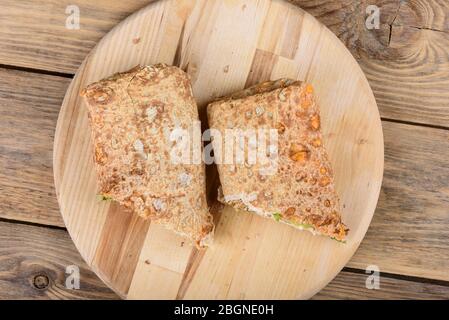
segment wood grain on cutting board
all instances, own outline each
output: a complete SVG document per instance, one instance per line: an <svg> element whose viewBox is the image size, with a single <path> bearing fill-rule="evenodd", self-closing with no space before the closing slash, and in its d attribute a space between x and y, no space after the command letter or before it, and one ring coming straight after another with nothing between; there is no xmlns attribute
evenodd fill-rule
<svg viewBox="0 0 449 320"><path fill-rule="evenodd" d="M55 136L54 163L56 190L64 221L80 253L97 274L121 296L135 299L144 298L308 298L327 284L349 260L363 238L371 220L377 201L383 173L383 140L378 110L371 90L359 66L344 46L330 31L305 12L283 1L167 1L152 4L133 15L109 33L88 56L78 71L68 91L62 107ZM205 251L197 252L180 237L151 223L131 216L115 204L101 203L96 199L96 186L86 108L78 92L87 84L139 64L150 64L160 62L179 65L191 76L195 96L202 114L208 101L262 80L289 77L308 81L314 85L321 111L325 141L336 176L336 187L343 204L343 219L351 230L346 245L321 237L317 237L254 215L235 211L228 207L213 206L217 224L214 244Z"/></svg>

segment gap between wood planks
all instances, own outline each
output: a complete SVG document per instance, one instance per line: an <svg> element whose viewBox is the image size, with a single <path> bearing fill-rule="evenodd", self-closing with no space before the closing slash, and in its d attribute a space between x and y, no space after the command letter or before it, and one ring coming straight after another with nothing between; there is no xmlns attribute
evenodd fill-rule
<svg viewBox="0 0 449 320"><path fill-rule="evenodd" d="M395 119L381 117L382 122L383 121L401 124L416 126L431 128L436 129L449 130L449 126L447 127L438 125L434 125L425 123L414 122L410 121Z"/></svg>
<svg viewBox="0 0 449 320"><path fill-rule="evenodd" d="M391 279L408 281L413 282L425 283L429 284L442 286L449 287L449 281L419 277L415 276L411 276L399 274L384 272L380 272L380 277L391 278ZM366 273L365 270L354 268L349 267L345 267L340 271L350 272L348 273L362 274L368 276L370 275L370 273Z"/></svg>
<svg viewBox="0 0 449 320"><path fill-rule="evenodd" d="M2 222L19 224L24 225L32 226L36 227L52 229L66 231L68 230L64 227L59 226L55 225L46 224L33 222L21 220L13 219L6 218L0 217L0 223Z"/></svg>
<svg viewBox="0 0 449 320"><path fill-rule="evenodd" d="M0 68L2 69L13 70L31 73L48 75L72 79L75 75L70 73L65 73L53 71L50 71L42 69L38 69L26 67L17 66L4 64L0 64Z"/></svg>

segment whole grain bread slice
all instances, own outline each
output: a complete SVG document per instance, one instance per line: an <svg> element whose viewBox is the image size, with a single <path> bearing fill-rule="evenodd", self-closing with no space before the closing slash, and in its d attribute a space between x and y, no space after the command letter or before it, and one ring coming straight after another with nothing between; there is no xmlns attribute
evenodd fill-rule
<svg viewBox="0 0 449 320"><path fill-rule="evenodd" d="M271 168L276 164L274 172L266 174L267 163L259 160L255 163L248 163L248 143L244 144L245 163L223 163L217 165L221 183L218 200L239 209L247 210L278 221L341 241L345 240L348 230L342 221L339 200L334 184L333 172L323 141L321 130L320 111L313 94L313 87L309 84L289 79L280 79L263 83L212 102L208 107L208 118L210 128L219 132L221 137L226 136L225 130L276 129L278 136L274 148L267 143L267 155ZM225 138L212 140L214 149L225 150Z"/></svg>
<svg viewBox="0 0 449 320"><path fill-rule="evenodd" d="M179 68L162 64L152 66L136 67L124 73L117 73L110 77L88 85L80 94L86 98L91 128L98 188L98 192L105 199L110 198L142 217L150 219L186 237L199 246L206 245L211 239L214 227L206 202L205 189L205 168L203 163L194 164L173 163L170 152L174 142L170 140L170 132L176 128L190 128L198 118L198 112L188 75ZM201 136L191 136L200 143Z"/></svg>

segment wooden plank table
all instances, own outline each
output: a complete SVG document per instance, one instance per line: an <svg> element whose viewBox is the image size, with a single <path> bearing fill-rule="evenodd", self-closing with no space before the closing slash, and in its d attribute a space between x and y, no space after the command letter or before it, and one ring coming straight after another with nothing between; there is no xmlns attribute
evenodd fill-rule
<svg viewBox="0 0 449 320"><path fill-rule="evenodd" d="M369 230L357 253L334 281L316 295L315 299L382 299L386 298L449 299L449 2L444 0L294 0L294 2L326 24L348 47L361 65L372 87L380 109L385 139L385 174L378 206ZM53 186L52 153L54 131L60 106L66 90L79 64L102 36L126 16L148 4L150 0L111 1L65 0L60 1L40 0L3 0L0 5L0 167L0 299L99 299L117 299L116 295L109 290L84 263L69 237L60 215ZM81 288L73 291L65 287L67 265L79 265L81 276ZM76 5L80 8L81 24L79 31L65 28L67 5ZM380 29L368 30L365 25L366 7L372 3L380 8ZM380 290L368 289L365 284L368 275L364 272L369 265L377 265L381 271Z"/></svg>

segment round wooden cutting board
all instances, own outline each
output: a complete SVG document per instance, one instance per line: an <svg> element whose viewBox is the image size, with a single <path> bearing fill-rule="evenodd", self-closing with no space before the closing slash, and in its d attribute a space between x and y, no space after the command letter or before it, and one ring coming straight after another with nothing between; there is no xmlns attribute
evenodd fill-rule
<svg viewBox="0 0 449 320"><path fill-rule="evenodd" d="M355 60L333 33L304 11L286 2L273 0L197 0L161 0L148 6L131 16L106 35L83 62L66 94L59 117L54 144L54 162L55 182L60 209L71 236L82 256L97 274L122 297L130 299L160 298L165 299L214 299L309 298L331 281L349 260L364 237L376 207L383 173L383 138L379 113L372 92L364 75ZM346 245L327 238L313 235L256 215L211 205L216 224L215 242L206 250L197 250L175 234L125 211L115 203L98 201L86 104L78 94L85 85L120 71L125 71L138 64L146 65L159 62L181 66L191 77L195 96L203 119L206 104L214 98L265 80L286 77L308 81L313 84L321 110L324 139L335 173L336 187L341 199L343 219L350 229ZM213 204L217 178L209 167L209 201Z"/></svg>

